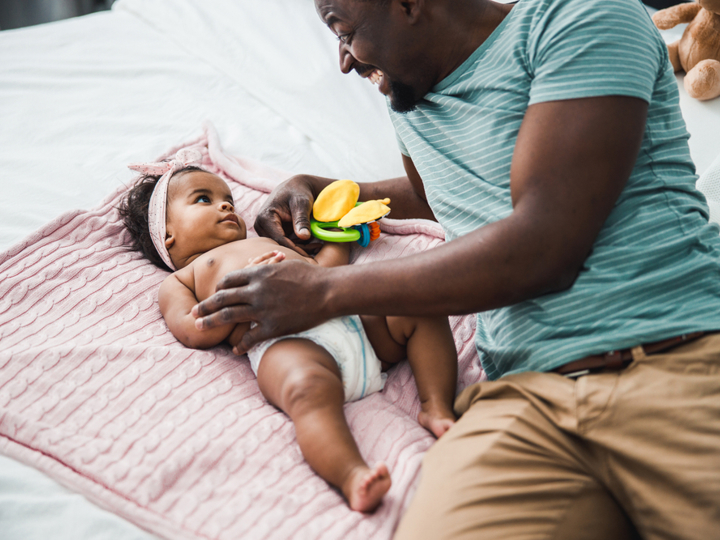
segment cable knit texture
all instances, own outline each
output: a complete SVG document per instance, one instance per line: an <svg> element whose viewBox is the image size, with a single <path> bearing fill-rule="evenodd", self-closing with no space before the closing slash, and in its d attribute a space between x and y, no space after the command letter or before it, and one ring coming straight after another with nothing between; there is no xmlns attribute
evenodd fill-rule
<svg viewBox="0 0 720 540"><path fill-rule="evenodd" d="M290 419L263 400L246 357L235 357L225 345L205 351L187 349L166 328L157 304L157 290L167 274L128 248L129 238L115 209L125 190L120 188L93 210L67 212L0 256L0 452L37 468L101 506L164 538L253 539L390 539L414 491L424 453L434 440L416 421L420 401L407 362L391 369L385 390L345 407L349 424L368 463L386 462L394 482L381 507L371 516L350 511L340 495L312 472L301 456ZM207 125L201 137L168 151L167 157L186 146L203 145L203 166L229 181L240 213L249 224L272 187L290 175L224 153L211 126ZM402 257L441 244L443 231L433 222L382 220L383 235L368 248L353 252L357 263ZM460 361L459 389L484 378L473 346L474 316L450 318Z"/></svg>

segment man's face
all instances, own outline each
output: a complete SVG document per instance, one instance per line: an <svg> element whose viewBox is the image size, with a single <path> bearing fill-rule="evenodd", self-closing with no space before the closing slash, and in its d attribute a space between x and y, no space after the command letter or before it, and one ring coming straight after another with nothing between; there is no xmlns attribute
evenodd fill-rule
<svg viewBox="0 0 720 540"><path fill-rule="evenodd" d="M395 2L344 0L316 0L316 8L322 20L339 39L340 70L346 74L354 70L361 76L378 85L380 92L389 97L391 106L396 112L410 112L434 84L423 73L422 67L411 60L411 53L407 44L412 42L407 35L408 26L404 23L403 12Z"/></svg>

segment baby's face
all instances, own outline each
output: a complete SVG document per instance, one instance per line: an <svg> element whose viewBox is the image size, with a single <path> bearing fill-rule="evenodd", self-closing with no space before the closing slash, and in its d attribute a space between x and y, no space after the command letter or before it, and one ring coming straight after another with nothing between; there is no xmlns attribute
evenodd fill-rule
<svg viewBox="0 0 720 540"><path fill-rule="evenodd" d="M246 239L247 230L244 221L235 213L232 194L226 182L214 174L200 171L189 171L172 177L169 184L166 229L166 245L173 262L178 269L184 267L200 255L222 245L238 240Z"/></svg>

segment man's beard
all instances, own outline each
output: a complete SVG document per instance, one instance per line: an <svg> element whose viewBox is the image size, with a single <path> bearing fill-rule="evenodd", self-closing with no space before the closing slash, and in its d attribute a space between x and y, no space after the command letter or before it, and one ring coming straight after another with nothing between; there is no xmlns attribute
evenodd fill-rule
<svg viewBox="0 0 720 540"><path fill-rule="evenodd" d="M419 100L416 99L414 89L410 86L400 82L393 81L389 81L390 87L389 98L390 96L390 106L395 112L402 113L407 113L415 110Z"/></svg>

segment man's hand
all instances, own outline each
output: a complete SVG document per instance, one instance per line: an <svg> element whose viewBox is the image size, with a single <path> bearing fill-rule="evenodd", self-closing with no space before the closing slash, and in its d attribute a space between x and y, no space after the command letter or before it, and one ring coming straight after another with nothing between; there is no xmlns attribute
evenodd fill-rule
<svg viewBox="0 0 720 540"><path fill-rule="evenodd" d="M198 329L212 328L230 323L255 322L255 326L246 332L235 348L236 354L243 354L257 343L271 338L298 332L308 329L328 320L334 315L325 312L324 288L325 272L330 270L301 261L286 261L281 264L262 264L229 273L217 284L217 293L194 307L192 311Z"/></svg>
<svg viewBox="0 0 720 540"><path fill-rule="evenodd" d="M304 256L317 250L321 244L305 244L311 239L310 226L310 217L313 204L317 195L334 180L310 175L297 175L287 180L274 189L259 212L254 225L256 232L261 236L271 238L279 244L294 250ZM403 155L403 163L408 176L373 182L360 182L360 201L391 198L392 218L400 219L421 218L434 220L435 218L427 203L421 179L411 159Z"/></svg>
<svg viewBox="0 0 720 540"><path fill-rule="evenodd" d="M326 185L333 180L306 175L297 175L284 182L274 189L259 212L254 225L256 232L261 236L270 238L279 244L294 250L304 256L308 256L308 250L304 249L291 239L293 235L300 244L311 240L310 223L310 216L315 198L317 187ZM292 224L292 233L286 233L283 224Z"/></svg>

